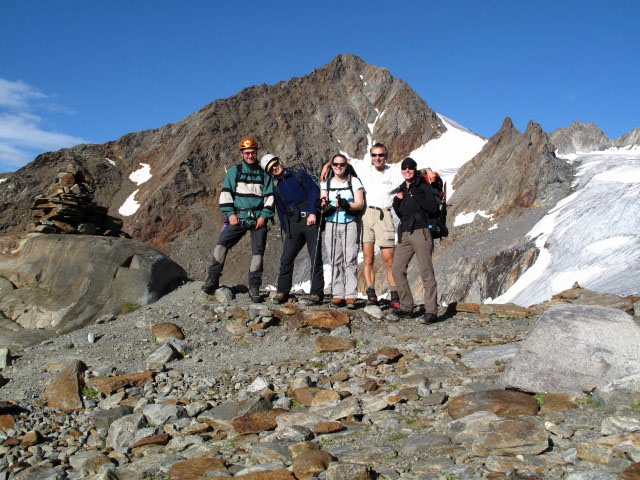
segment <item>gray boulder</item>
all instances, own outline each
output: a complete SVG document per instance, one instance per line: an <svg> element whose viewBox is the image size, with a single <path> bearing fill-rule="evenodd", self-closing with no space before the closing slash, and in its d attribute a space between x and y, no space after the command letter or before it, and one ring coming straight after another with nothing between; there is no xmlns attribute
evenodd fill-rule
<svg viewBox="0 0 640 480"><path fill-rule="evenodd" d="M608 408L614 408L640 402L640 373L620 378L599 387L593 392L593 399L601 406Z"/></svg>
<svg viewBox="0 0 640 480"><path fill-rule="evenodd" d="M519 349L517 345L509 344L503 344L480 348L464 354L461 358L461 362L468 367L473 368L489 368L495 366L497 362L506 362L512 359L517 353Z"/></svg>
<svg viewBox="0 0 640 480"><path fill-rule="evenodd" d="M174 422L181 418L185 418L188 416L184 408L178 405L152 404L144 408L143 414L147 420L151 425L160 426L165 425L163 424Z"/></svg>
<svg viewBox="0 0 640 480"><path fill-rule="evenodd" d="M117 420L116 420L110 425L107 438L107 445L115 450L127 449L133 442L139 429L143 428L145 424L145 418L142 414L136 413L137 414L128 415Z"/></svg>
<svg viewBox="0 0 640 480"><path fill-rule="evenodd" d="M107 237L76 235L15 234L0 236L0 277L10 281L15 288L3 288L0 292L0 310L15 324L24 329L44 329L58 333L66 333L82 327L102 316L118 314L126 303L145 305L156 301L176 284L186 279L186 272L176 263L148 245L134 240ZM9 346L25 332L11 332L7 330L0 330L0 344Z"/></svg>
<svg viewBox="0 0 640 480"><path fill-rule="evenodd" d="M564 392L571 393L589 391L596 387L629 375L640 373L640 328L629 315L616 309L591 306L563 305L552 308L543 314L501 377L504 386L532 392Z"/></svg>

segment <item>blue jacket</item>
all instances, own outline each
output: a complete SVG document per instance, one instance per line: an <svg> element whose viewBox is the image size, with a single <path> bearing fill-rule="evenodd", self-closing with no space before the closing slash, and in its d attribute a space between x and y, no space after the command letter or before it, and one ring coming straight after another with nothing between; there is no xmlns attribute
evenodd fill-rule
<svg viewBox="0 0 640 480"><path fill-rule="evenodd" d="M286 216L288 211L294 209L311 214L317 215L316 203L320 195L320 191L317 185L305 171L300 170L296 173L292 172L288 169L284 169L282 176L278 178L273 178L273 188L277 213L283 230L288 233L287 227L288 223Z"/></svg>

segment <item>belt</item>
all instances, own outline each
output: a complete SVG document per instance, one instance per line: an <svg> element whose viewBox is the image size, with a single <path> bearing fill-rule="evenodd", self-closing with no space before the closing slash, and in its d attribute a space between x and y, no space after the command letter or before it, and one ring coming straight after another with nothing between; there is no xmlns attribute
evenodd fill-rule
<svg viewBox="0 0 640 480"><path fill-rule="evenodd" d="M375 209L382 212L386 211L390 211L392 209L388 208L381 208L372 206L368 206L368 208Z"/></svg>

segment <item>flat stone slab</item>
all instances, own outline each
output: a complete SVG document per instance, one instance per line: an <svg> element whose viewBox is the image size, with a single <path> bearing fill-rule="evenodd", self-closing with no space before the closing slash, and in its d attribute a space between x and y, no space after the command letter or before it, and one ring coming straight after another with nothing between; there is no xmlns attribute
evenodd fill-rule
<svg viewBox="0 0 640 480"><path fill-rule="evenodd" d="M80 397L80 386L82 382L83 373L86 367L82 361L75 360L61 370L55 379L48 385L43 394L49 407L57 409L66 412L70 412L79 410L83 408L83 403Z"/></svg>
<svg viewBox="0 0 640 480"><path fill-rule="evenodd" d="M487 391L473 392L455 398L450 401L448 405L448 412L452 419L457 419L479 411L485 411L493 413L501 417L513 417L525 415L535 416L539 409L539 404L535 397L524 393L505 390L491 390Z"/></svg>

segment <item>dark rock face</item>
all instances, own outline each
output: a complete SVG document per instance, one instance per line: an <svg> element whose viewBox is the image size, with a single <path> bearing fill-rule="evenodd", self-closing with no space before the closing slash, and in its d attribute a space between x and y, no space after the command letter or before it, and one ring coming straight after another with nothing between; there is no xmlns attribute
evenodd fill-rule
<svg viewBox="0 0 640 480"><path fill-rule="evenodd" d="M455 195L450 215L452 219L459 213L482 210L500 217L515 209L536 206L551 206L568 194L570 188L571 170L565 161L555 157L552 146L547 135L538 124L530 121L525 132L521 133L516 129L510 119L506 118L500 130L491 138L480 152L460 169L454 180Z"/></svg>
<svg viewBox="0 0 640 480"><path fill-rule="evenodd" d="M24 231L30 218L29 209L36 195L45 193L51 179L70 162L80 163L95 180L94 202L107 207L110 215L119 216L118 210L129 196L139 187L135 199L141 206L133 215L124 217L123 231L164 251L185 267L193 278L203 278L212 246L223 223L217 204L225 166L241 162L236 143L247 135L255 137L260 145L259 155L269 152L277 154L289 165L303 163L314 172L336 152L342 151L353 157L363 157L370 141L381 141L388 146L392 161L398 161L422 144L441 135L445 129L438 117L404 81L394 78L386 69L368 65L354 55L338 55L333 61L305 76L276 84L250 87L231 97L215 101L182 120L160 128L128 134L117 140L100 145L82 145L40 155L33 162L14 173L0 191L0 232ZM224 270L222 282L245 282L250 257L239 253L247 247L243 242L230 253L227 262L235 262L238 268ZM150 164L152 178L138 186L127 177L140 168L141 163ZM265 258L279 258L280 242L271 234ZM274 282L278 262L265 262L265 281Z"/></svg>
<svg viewBox="0 0 640 480"><path fill-rule="evenodd" d="M610 139L593 123L585 124L578 121L573 121L568 128L559 128L553 131L549 136L550 140L559 154L564 154L575 153L579 151L586 152L604 150L614 146L614 142Z"/></svg>
<svg viewBox="0 0 640 480"><path fill-rule="evenodd" d="M42 329L49 332L60 333L69 332L86 325L102 316L119 313L123 305L128 302L143 305L153 302L169 291L172 286L186 278L186 272L176 263L147 245L133 240L83 235L35 234L10 235L0 236L0 276L5 286L0 293L0 309L12 324L0 329L0 345L8 345L14 348L36 343L42 339L38 332ZM36 329L36 335L29 334L32 329Z"/></svg>

